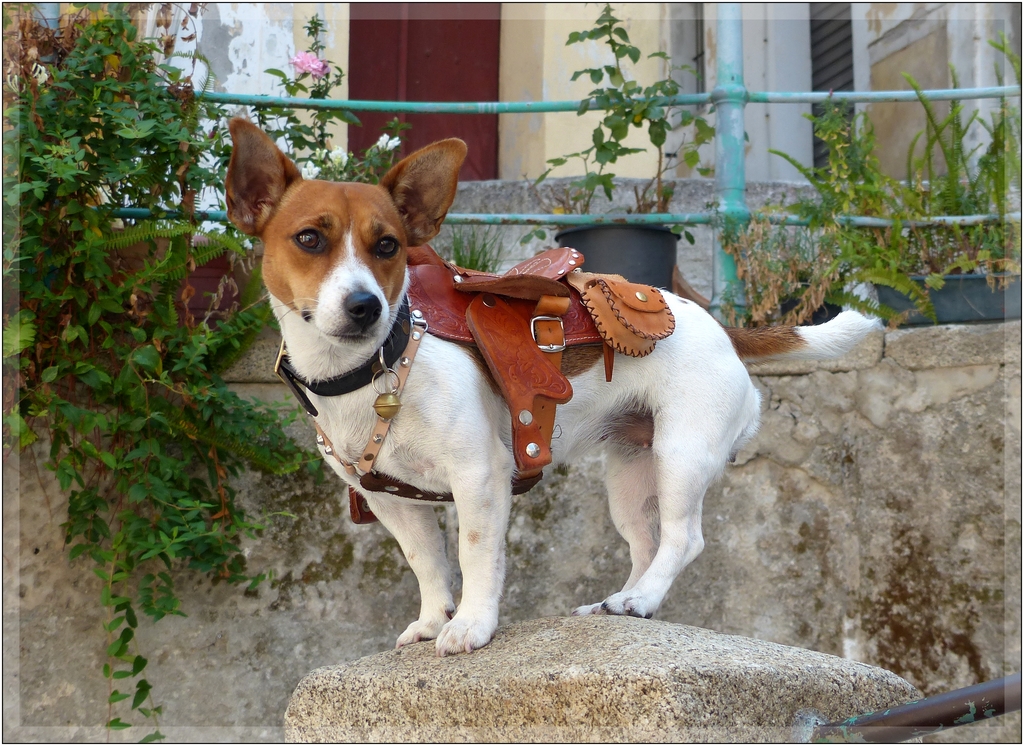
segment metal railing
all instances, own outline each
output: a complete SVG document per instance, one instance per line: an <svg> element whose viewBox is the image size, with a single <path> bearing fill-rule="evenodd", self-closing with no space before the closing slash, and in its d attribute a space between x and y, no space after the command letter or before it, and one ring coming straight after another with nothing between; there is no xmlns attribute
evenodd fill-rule
<svg viewBox="0 0 1024 746"><path fill-rule="evenodd" d="M450 213L446 219L447 224L536 225L643 224L678 225L707 225L715 221L734 226L745 226L752 217L765 217L774 224L807 225L807 221L794 216L776 215L761 216L750 211L745 200L746 181L744 155L744 110L747 103L785 104L816 103L833 100L863 103L919 101L916 91L828 92L750 92L744 87L741 3L718 3L716 63L718 80L711 93L683 94L663 99L663 105L696 105L714 103L716 111L715 148L715 188L717 203L715 213L604 214L600 215L463 213ZM401 102L316 99L208 92L202 96L211 102L259 107L277 106L325 110L370 111L396 113L504 114L576 112L582 101L500 102ZM733 258L723 250L716 234L713 261L712 312L719 316L724 297L741 306L743 294ZM964 100L1021 97L1020 85L966 89L935 89L921 92L927 100ZM1006 219L1020 221L1020 211L1005 216L991 215L937 216L913 223L918 226L941 223L967 225ZM881 227L892 225L892 220L862 216L841 216L840 222L854 226ZM151 214L142 208L124 208L114 212L117 217L144 218ZM201 219L225 222L227 217L223 211L196 213ZM594 100L591 109L600 108Z"/></svg>

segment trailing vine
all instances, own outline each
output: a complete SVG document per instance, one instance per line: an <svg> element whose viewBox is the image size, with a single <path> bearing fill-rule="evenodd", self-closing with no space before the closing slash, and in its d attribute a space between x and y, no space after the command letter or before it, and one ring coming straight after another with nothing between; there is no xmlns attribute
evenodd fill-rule
<svg viewBox="0 0 1024 746"><path fill-rule="evenodd" d="M252 249L231 227L204 228L193 214L198 195L223 181L228 148L219 125L224 113L195 96L188 73L161 61L157 44L141 39L124 6L110 4L101 13L83 10L62 17L58 30L39 24L26 9L4 9L3 424L5 461L13 449L25 449L44 434L50 445L45 462L69 500L64 535L71 559L88 558L103 584L98 601L105 608L107 703L106 726L113 731L129 727L129 714L138 712L157 728L161 707L155 703L135 636L142 614L154 619L183 614L171 571L190 568L220 580L255 587L266 575L248 570L238 542L261 527L242 512L230 481L245 465L279 474L320 465L285 436L286 412L236 395L220 376L260 328L272 320L255 271L233 306L214 307L201 318L189 312L188 301L197 292L189 277L196 266L222 255L250 262ZM181 215L136 221L116 219L111 210L125 206L148 207L158 215ZM163 739L158 728L141 740Z"/></svg>

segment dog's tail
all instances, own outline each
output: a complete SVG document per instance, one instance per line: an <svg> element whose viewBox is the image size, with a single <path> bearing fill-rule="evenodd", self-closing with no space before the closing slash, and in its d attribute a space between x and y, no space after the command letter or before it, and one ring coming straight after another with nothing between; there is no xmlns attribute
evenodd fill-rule
<svg viewBox="0 0 1024 746"><path fill-rule="evenodd" d="M741 328L729 327L726 331L738 356L745 361L757 361L778 358L820 360L838 357L848 352L869 333L882 327L881 321L867 317L856 311L844 311L827 323L817 326Z"/></svg>

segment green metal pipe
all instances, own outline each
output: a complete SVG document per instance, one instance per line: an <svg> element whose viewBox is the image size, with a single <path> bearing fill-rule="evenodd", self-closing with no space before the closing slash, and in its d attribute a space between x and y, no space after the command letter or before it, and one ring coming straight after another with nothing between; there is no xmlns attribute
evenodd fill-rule
<svg viewBox="0 0 1024 746"><path fill-rule="evenodd" d="M820 103L830 100L846 101L860 103L885 102L918 102L917 92L912 91L882 91L860 92L845 91L825 92L751 92L747 94L747 103ZM959 100L1016 97L1021 97L1021 85L965 89L938 89L921 91L927 100Z"/></svg>
<svg viewBox="0 0 1024 746"><path fill-rule="evenodd" d="M901 225L905 227L925 227L939 225L958 225L962 226L1001 222L1005 220L1021 222L1021 211L1007 213L1001 216L997 214L984 214L953 216L934 216L919 220L911 220L901 221ZM836 217L836 223L858 227L890 227L896 222L891 219L866 216L851 216L841 215ZM754 217L761 219L767 218L769 223L778 225L807 226L811 222L807 219L795 216L772 214L766 216L760 213L754 213Z"/></svg>
<svg viewBox="0 0 1024 746"><path fill-rule="evenodd" d="M218 103L239 104L260 107L276 106L313 109L407 113L492 114L563 112L576 112L582 101L574 100L527 102L428 102L316 99L208 92L201 98ZM661 105L700 105L711 101L710 93L698 94L682 94L657 100ZM599 108L596 101L591 100L592 108Z"/></svg>
<svg viewBox="0 0 1024 746"><path fill-rule="evenodd" d="M598 224L611 224L708 225L715 221L711 213L665 213L584 215L568 214L530 214L448 213L444 222L451 225L531 225L572 226ZM1018 211L1000 216L995 214L956 216L938 216L916 221L903 221L905 227L921 227L943 224L972 225L1010 220L1019 222L1022 214ZM114 208L108 213L113 217L126 219L181 218L181 211L173 210L155 212L147 208ZM889 227L894 221L888 219L858 216L838 216L837 221L843 224L865 227ZM754 217L767 218L770 223L797 226L809 225L809 220L795 216L754 213ZM228 222L226 212L222 210L195 211L197 221Z"/></svg>
<svg viewBox="0 0 1024 746"><path fill-rule="evenodd" d="M449 213L443 222L454 225L470 224L493 225L547 225L570 226L600 224L669 224L706 225L712 223L712 215L704 213L605 214L601 215L551 214L493 214ZM155 211L145 208L126 208L110 209L109 214L113 217L126 219L175 218L181 217L180 210ZM197 221L228 222L226 212L222 210L195 211Z"/></svg>
<svg viewBox="0 0 1024 746"><path fill-rule="evenodd" d="M219 92L206 92L200 97L211 102L266 107L272 106L310 109L407 113L499 114L563 112L577 111L582 101L575 100L528 102L416 102L316 99L239 94ZM830 99L862 103L879 102L913 102L919 100L915 91L881 91L877 92L745 92L746 103L819 103ZM922 91L928 100L958 100L1011 97L1021 97L1021 86L1004 86L967 89L941 89ZM712 93L698 94L681 94L656 100L660 105L671 106L705 104L712 100ZM591 101L591 108L600 109L596 101Z"/></svg>
<svg viewBox="0 0 1024 746"><path fill-rule="evenodd" d="M717 75L716 86L711 94L716 113L716 145L715 176L718 213L723 223L714 240L712 272L712 296L709 310L721 321L723 304L729 302L740 311L745 304L743 288L738 278L735 260L722 247L722 233L742 230L749 221L750 215L745 199L744 110L747 98L743 77L742 20L740 3L717 3Z"/></svg>

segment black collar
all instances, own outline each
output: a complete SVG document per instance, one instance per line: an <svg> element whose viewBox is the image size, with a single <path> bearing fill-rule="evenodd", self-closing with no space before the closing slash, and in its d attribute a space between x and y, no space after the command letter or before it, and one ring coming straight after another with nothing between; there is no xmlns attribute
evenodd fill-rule
<svg viewBox="0 0 1024 746"><path fill-rule="evenodd" d="M362 366L344 375L322 381L309 382L300 377L291 366L282 341L282 345L275 368L277 374L297 398L309 415L318 416L318 411L306 395L305 390L324 397L339 396L359 389L371 383L375 375L380 371L379 356L375 353L373 357ZM391 369L405 350L410 336L410 318L408 296L402 302L395 321L383 346L385 364Z"/></svg>

